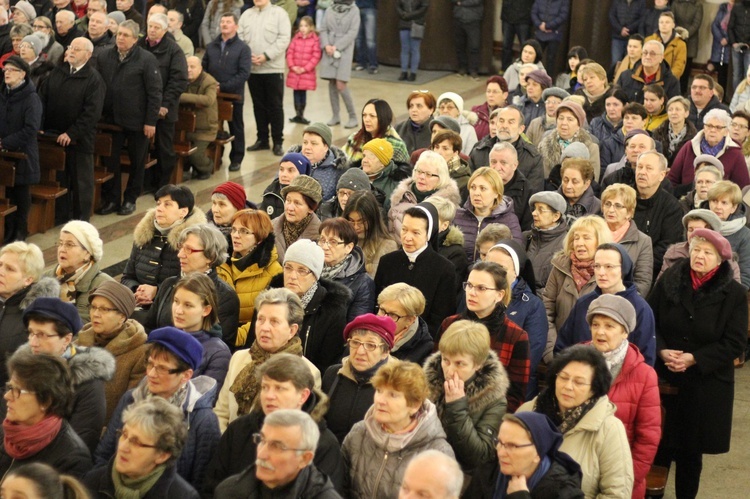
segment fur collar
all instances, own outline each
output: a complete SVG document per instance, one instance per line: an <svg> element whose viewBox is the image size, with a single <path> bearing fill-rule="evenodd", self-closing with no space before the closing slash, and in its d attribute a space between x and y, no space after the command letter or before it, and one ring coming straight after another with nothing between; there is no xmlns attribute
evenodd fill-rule
<svg viewBox="0 0 750 499"><path fill-rule="evenodd" d="M70 370L74 388L88 381L97 380L108 381L112 379L115 373L116 367L116 362L114 357L111 353L100 347L93 347L73 346L75 353L71 358L67 359L67 364ZM18 348L20 350L30 351L30 345L27 343Z"/></svg>
<svg viewBox="0 0 750 499"><path fill-rule="evenodd" d="M669 302L674 304L683 303L686 295L693 293L690 275L690 266L689 258L682 259L666 270L660 279L664 282L664 288L665 294ZM694 302L697 303L711 296L724 292L725 288L730 285L734 280L733 271L728 261L724 261L715 275L703 286L696 292Z"/></svg>
<svg viewBox="0 0 750 499"><path fill-rule="evenodd" d="M416 196L410 191L414 180L410 177L401 181L394 190L391 196L391 205L392 207L404 202L415 204L417 203ZM460 193L455 180L449 179L448 183L444 186L436 191L432 196L441 197L450 201L459 206L461 201Z"/></svg>
<svg viewBox="0 0 750 499"><path fill-rule="evenodd" d="M36 298L43 297L50 297L59 298L60 294L60 285L56 278L50 277L44 277L31 285L19 305L20 310L25 310Z"/></svg>
<svg viewBox="0 0 750 499"><path fill-rule="evenodd" d="M265 240L259 243L255 250L258 254L257 264L259 268L264 268L268 266L271 262L274 250L275 250L275 235L272 231Z"/></svg>
<svg viewBox="0 0 750 499"><path fill-rule="evenodd" d="M148 210L142 219L138 224L134 232L134 244L141 249L151 241L156 233L154 225L155 215L155 208ZM167 241L172 248L177 248L177 244L179 236L183 229L189 226L203 224L207 221L205 214L201 209L195 206L191 214L186 217L181 224L173 228L167 235Z"/></svg>
<svg viewBox="0 0 750 499"><path fill-rule="evenodd" d="M451 246L456 245L463 247L465 240L463 235L459 228L454 225L451 225L448 230L447 234L442 242L442 246L447 247Z"/></svg>
<svg viewBox="0 0 750 499"><path fill-rule="evenodd" d="M471 415L481 414L491 405L505 398L510 382L507 374L494 351L490 351L486 361L476 373L473 379L468 382L465 387L469 411ZM441 365L441 352L435 352L425 361L424 370L428 381L430 393L429 397L435 404L438 410L438 414L442 415L445 406L444 393L444 377Z"/></svg>

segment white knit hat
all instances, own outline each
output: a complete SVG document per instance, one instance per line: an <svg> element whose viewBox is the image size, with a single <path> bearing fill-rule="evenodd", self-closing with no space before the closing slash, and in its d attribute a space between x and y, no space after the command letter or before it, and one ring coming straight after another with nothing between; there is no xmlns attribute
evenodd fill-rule
<svg viewBox="0 0 750 499"><path fill-rule="evenodd" d="M438 105L444 100L449 100L453 102L459 111L459 113L463 113L464 104L464 100L459 94L452 92L445 92L439 96L437 101Z"/></svg>
<svg viewBox="0 0 750 499"><path fill-rule="evenodd" d="M284 263L291 262L297 263L306 267L315 275L317 281L320 277L324 264L324 250L314 242L308 239L299 239L286 249Z"/></svg>
<svg viewBox="0 0 750 499"><path fill-rule="evenodd" d="M60 232L66 232L72 234L88 253L90 253L95 261L100 261L103 255L103 243L96 228L91 224L87 222L78 220L73 220L64 225Z"/></svg>

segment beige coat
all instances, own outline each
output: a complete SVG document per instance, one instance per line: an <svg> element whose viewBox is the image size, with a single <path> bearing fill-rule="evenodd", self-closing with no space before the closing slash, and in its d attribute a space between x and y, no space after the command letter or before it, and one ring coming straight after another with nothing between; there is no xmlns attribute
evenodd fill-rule
<svg viewBox="0 0 750 499"><path fill-rule="evenodd" d="M230 361L227 374L214 408L214 412L218 418L221 432L225 431L228 425L238 417L238 405L234 396L230 389L241 370L252 363L252 359L249 348L235 352ZM321 389L321 376L319 370L308 360L304 356L302 358L308 366L315 379L315 387Z"/></svg>
<svg viewBox="0 0 750 499"><path fill-rule="evenodd" d="M547 342L543 358L544 363L548 364L552 358L553 348L557 339L557 330L562 327L579 297L594 291L596 283L593 275L587 284L578 292L572 276L570 258L559 251L552 259L552 270L542 294L543 302L546 310L549 328Z"/></svg>
<svg viewBox="0 0 750 499"><path fill-rule="evenodd" d="M285 213L283 213L279 216L272 220L272 224L275 237L275 243L278 256L278 260L283 266L287 245L283 233L283 224L286 217ZM319 236L319 229L321 222L317 215L314 212L312 218L299 237L298 240L304 239L317 240Z"/></svg>
<svg viewBox="0 0 750 499"><path fill-rule="evenodd" d="M99 263L95 262L76 284L76 299L74 304L83 323L89 322L90 316L88 308L89 304L88 298L91 291L104 282L114 280L110 276L100 271ZM57 266L45 272L42 277L49 277L57 280L56 272Z"/></svg>
<svg viewBox="0 0 750 499"><path fill-rule="evenodd" d="M583 477L581 488L587 499L622 499L631 497L634 477L631 453L624 425L615 415L616 407L606 395L599 399L587 414L583 416L576 426L563 435L563 442L559 450L568 454L581 466ZM536 403L536 398L520 406L517 412L532 411Z"/></svg>

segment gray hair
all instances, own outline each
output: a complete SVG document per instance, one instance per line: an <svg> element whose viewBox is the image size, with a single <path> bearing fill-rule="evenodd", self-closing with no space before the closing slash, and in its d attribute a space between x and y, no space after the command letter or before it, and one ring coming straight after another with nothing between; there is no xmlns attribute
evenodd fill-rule
<svg viewBox="0 0 750 499"><path fill-rule="evenodd" d="M85 37L78 37L73 40L73 41L80 40L84 47L83 47L87 53L92 54L94 50L94 46L90 39L89 39ZM39 36L39 33L35 33L35 35Z"/></svg>
<svg viewBox="0 0 750 499"><path fill-rule="evenodd" d="M265 417L264 426L269 426L286 428L295 427L300 428L302 436L299 446L304 451L297 451L298 455L305 451L310 451L314 453L317 447L320 436L320 431L317 424L310 415L300 410L292 409L285 409L275 411Z"/></svg>
<svg viewBox="0 0 750 499"><path fill-rule="evenodd" d="M159 397L151 397L132 404L125 409L122 416L123 425L129 425L137 428L153 438L157 439L156 448L161 451L171 454L167 464L171 463L177 460L181 453L187 440L188 430L181 409Z"/></svg>
<svg viewBox="0 0 750 499"><path fill-rule="evenodd" d="M722 109L714 108L707 112L704 116L702 121L705 125L710 119L714 119L718 120L728 129L731 125L731 121L732 119L729 113Z"/></svg>
<svg viewBox="0 0 750 499"><path fill-rule="evenodd" d="M518 162L518 153L514 145L509 142L499 141L491 149L489 154L491 155L494 153L499 153L503 151L507 151L511 152L513 157L516 162ZM521 119L523 119L523 115L521 115Z"/></svg>
<svg viewBox="0 0 750 499"><path fill-rule="evenodd" d="M102 10L105 15L106 16L108 8L107 1L105 0L89 0L88 4L94 3L98 3Z"/></svg>
<svg viewBox="0 0 750 499"><path fill-rule="evenodd" d="M277 382L291 382L298 392L305 389L314 390L315 380L308 364L303 357L287 353L278 353L273 355L257 369L257 378L259 385L262 381L262 377L266 377Z"/></svg>
<svg viewBox="0 0 750 499"><path fill-rule="evenodd" d="M426 301L424 295L420 290L403 282L399 282L388 286L381 291L377 298L378 305L382 305L385 301L397 301L404 309L408 316L418 316L425 312Z"/></svg>
<svg viewBox="0 0 750 499"><path fill-rule="evenodd" d="M407 470L414 463L426 462L436 471L436 475L441 477L445 490L446 497L450 499L459 499L464 481L464 476L460 466L455 459L435 449L429 449L418 454L410 460L407 466Z"/></svg>
<svg viewBox="0 0 750 499"><path fill-rule="evenodd" d="M716 177L717 181L721 181L723 179L723 175L715 165L708 163L700 163L695 169L695 175L705 172L712 173Z"/></svg>
<svg viewBox="0 0 750 499"><path fill-rule="evenodd" d="M210 267L215 267L225 263L228 257L228 243L226 238L215 226L207 224L200 224L187 227L181 232L177 242L178 246L183 245L189 235L193 234L199 238L203 246L203 253L205 257L211 261Z"/></svg>
<svg viewBox="0 0 750 499"><path fill-rule="evenodd" d="M21 24L15 25L11 28L10 33L10 38L17 37L23 37L31 35L34 33L30 25L23 23L25 24ZM75 15L71 12L70 12L73 16Z"/></svg>
<svg viewBox="0 0 750 499"><path fill-rule="evenodd" d="M148 22L154 22L159 24L162 28L163 29L167 29L168 25L168 19L167 15L160 13L154 13L156 14L152 14L148 19Z"/></svg>
<svg viewBox="0 0 750 499"><path fill-rule="evenodd" d="M75 22L76 17L74 13L72 11L68 10L61 10L56 13L55 17L56 21L58 19L63 19L67 18L67 21L72 23Z"/></svg>
<svg viewBox="0 0 750 499"><path fill-rule="evenodd" d="M640 154L637 159L637 162L640 162L641 158L647 155L654 155L658 158L660 169L660 171L666 171L668 167L668 161L664 155L660 153L655 150L649 150L651 151L646 151Z"/></svg>
<svg viewBox="0 0 750 499"><path fill-rule="evenodd" d="M416 173L416 169L423 164L433 165L437 170L437 174L439 177L439 181L437 187L439 189L445 187L451 180L447 163L444 158L434 151L426 150L421 154L414 167L414 171L412 175L412 180L416 181L417 176Z"/></svg>
<svg viewBox="0 0 750 499"><path fill-rule="evenodd" d="M267 305L286 304L288 311L287 317L289 325L296 324L301 327L304 319L304 308L300 299L295 293L286 288L275 288L266 290L262 292L256 297L255 304L255 310L258 312L263 305Z"/></svg>
<svg viewBox="0 0 750 499"><path fill-rule="evenodd" d="M439 220L444 221L452 222L455 217L457 209L456 205L451 201L445 198L436 196L432 196L424 201L433 205L437 209Z"/></svg>
<svg viewBox="0 0 750 499"><path fill-rule="evenodd" d="M664 54L664 45L660 42L656 40L649 40L644 43L643 48L645 49L646 45L652 45L657 48L658 48L658 52L662 55Z"/></svg>
<svg viewBox="0 0 750 499"><path fill-rule="evenodd" d="M20 241L16 241L0 248L0 257L6 253L13 253L18 257L19 263L23 270L24 276L32 278L34 282L38 281L41 277L45 266L43 253L39 247L33 244Z"/></svg>
<svg viewBox="0 0 750 499"><path fill-rule="evenodd" d="M125 20L119 25L118 29L126 29L132 32L134 37L137 38L140 34L140 28L139 24L134 21L130 20Z"/></svg>
<svg viewBox="0 0 750 499"><path fill-rule="evenodd" d="M667 101L666 109L668 109L672 104L676 103L680 103L685 109L685 110L689 112L690 108L690 101L686 98L680 95L678 95L671 98Z"/></svg>
<svg viewBox="0 0 750 499"><path fill-rule="evenodd" d="M706 243L710 244L713 249L715 254L721 262L722 258L718 250L715 246L713 242L703 237L692 237L689 241L689 253L692 253L695 245L699 243ZM701 218L695 217L696 220ZM709 227L710 229L710 224Z"/></svg>

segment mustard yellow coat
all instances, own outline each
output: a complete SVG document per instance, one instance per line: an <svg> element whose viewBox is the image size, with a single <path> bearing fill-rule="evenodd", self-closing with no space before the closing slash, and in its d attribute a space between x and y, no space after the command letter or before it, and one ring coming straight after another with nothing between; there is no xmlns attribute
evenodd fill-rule
<svg viewBox="0 0 750 499"><path fill-rule="evenodd" d="M675 34L665 47L664 56L664 60L670 67L671 71L676 78L679 79L685 71L687 59L687 47L685 41L677 35ZM660 41L663 45L663 41L658 33L655 33L645 38L644 43L653 40Z"/></svg>

